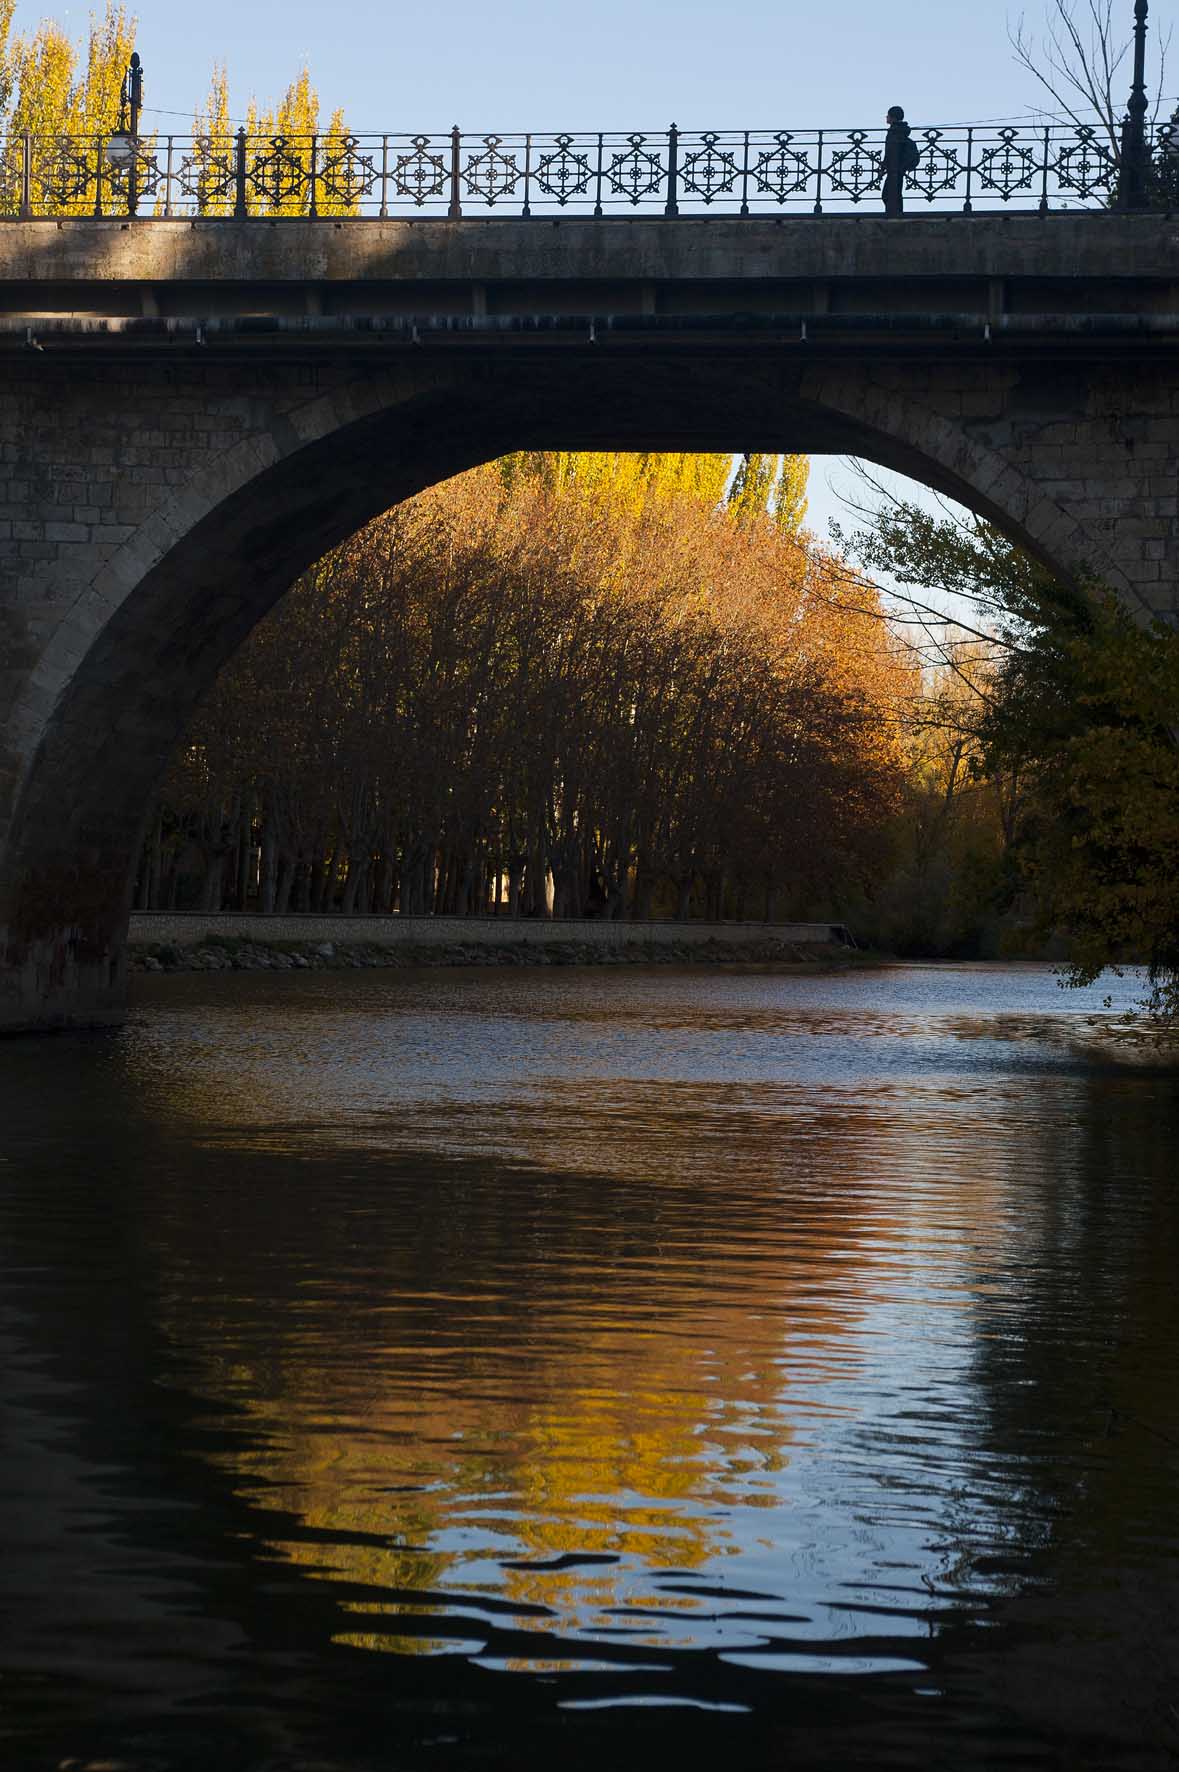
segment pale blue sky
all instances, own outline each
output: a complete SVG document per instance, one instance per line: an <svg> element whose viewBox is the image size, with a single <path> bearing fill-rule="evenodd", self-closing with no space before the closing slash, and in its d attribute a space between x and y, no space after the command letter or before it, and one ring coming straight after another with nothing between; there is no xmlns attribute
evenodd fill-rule
<svg viewBox="0 0 1179 1772"><path fill-rule="evenodd" d="M342 102L353 127L378 130L439 129L456 122L469 129L627 128L767 126L876 123L890 103L905 103L913 121L932 123L989 119L1027 111L1038 103L1031 81L1014 66L1006 39L1004 5L950 0L841 0L837 3L755 0L727 6L709 0L597 0L580 8L552 0L359 0L333 5L314 0L207 0L185 7L176 0L140 0L137 11L150 106L189 113L215 58L227 60L236 99L276 97L305 59L329 108ZM21 4L17 14L26 26L45 11L82 32L89 7ZM1028 18L1038 15L1043 0L1029 0ZM1132 22L1132 0L1122 0Z"/></svg>
<svg viewBox="0 0 1179 1772"><path fill-rule="evenodd" d="M706 0L596 0L580 8L552 0L374 0L204 0L196 7L169 0L128 0L138 19L149 122L183 131L218 59L227 62L235 111L253 95L263 102L277 98L306 61L327 111L343 104L350 127L365 131L438 131L458 122L465 130L660 129L675 120L683 129L875 125L891 103L902 103L917 125L1011 119L1040 110L1035 82L1013 62L1006 25L1024 11L1031 24L1042 19L1046 0L1004 6L1001 0L837 0L746 0L728 5ZM836 488L847 481L837 462L815 460L811 520L821 534L831 514L841 514ZM84 34L89 6L18 5L17 27L29 28L45 12ZM1153 0L1151 52L1175 15L1175 0ZM1125 12L1127 35L1133 24L1133 0L1115 0Z"/></svg>

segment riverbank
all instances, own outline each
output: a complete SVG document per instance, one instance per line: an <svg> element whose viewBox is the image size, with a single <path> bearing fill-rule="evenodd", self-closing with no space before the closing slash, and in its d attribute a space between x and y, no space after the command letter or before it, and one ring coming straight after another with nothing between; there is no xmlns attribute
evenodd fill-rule
<svg viewBox="0 0 1179 1772"><path fill-rule="evenodd" d="M769 963L823 970L852 963L856 950L843 926L828 924L714 924L543 922L488 918L370 918L136 915L132 920L128 946L132 972L333 970L430 966L508 966Z"/></svg>

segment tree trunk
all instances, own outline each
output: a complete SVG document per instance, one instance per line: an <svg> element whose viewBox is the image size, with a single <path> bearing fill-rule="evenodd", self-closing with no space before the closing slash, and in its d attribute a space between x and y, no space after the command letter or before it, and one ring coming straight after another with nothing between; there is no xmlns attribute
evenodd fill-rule
<svg viewBox="0 0 1179 1772"><path fill-rule="evenodd" d="M393 909L393 902L397 884L394 858L390 847L386 846L381 855L380 859L374 909L381 914L390 914Z"/></svg>
<svg viewBox="0 0 1179 1772"><path fill-rule="evenodd" d="M279 855L275 834L273 809L268 807L262 833L259 891L260 910L265 914L273 914L276 908Z"/></svg>
<svg viewBox="0 0 1179 1772"><path fill-rule="evenodd" d="M276 861L277 874L272 908L277 915L286 915L289 911L292 892L297 872L296 862L289 852L284 850Z"/></svg>
<svg viewBox="0 0 1179 1772"><path fill-rule="evenodd" d="M350 849L348 857L340 909L342 915L353 915L355 912L362 870L354 851Z"/></svg>
<svg viewBox="0 0 1179 1772"><path fill-rule="evenodd" d="M202 884L200 903L201 912L216 913L222 909L224 866L225 857L217 856L208 863Z"/></svg>
<svg viewBox="0 0 1179 1772"><path fill-rule="evenodd" d="M236 895L237 907L243 912L247 909L251 881L253 854L253 807L249 798L243 798L238 823L238 845L236 879Z"/></svg>
<svg viewBox="0 0 1179 1772"><path fill-rule="evenodd" d="M508 863L508 892L509 912L511 916L518 917L523 915L525 863L523 856L512 856Z"/></svg>
<svg viewBox="0 0 1179 1772"><path fill-rule="evenodd" d="M334 909L334 895L336 880L337 852L334 848L321 860L322 851L318 849L316 857L310 865L311 878L310 909L317 914L330 914Z"/></svg>

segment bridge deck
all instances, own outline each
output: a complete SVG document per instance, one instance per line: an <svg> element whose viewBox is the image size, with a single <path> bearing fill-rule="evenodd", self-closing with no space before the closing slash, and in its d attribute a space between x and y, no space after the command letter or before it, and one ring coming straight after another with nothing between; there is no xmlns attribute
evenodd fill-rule
<svg viewBox="0 0 1179 1772"><path fill-rule="evenodd" d="M1004 314L1172 314L1179 311L1179 222L1156 215L1009 215L763 219L357 220L36 220L0 228L0 314L21 317L415 316L493 318L506 315L838 315L928 311L998 318Z"/></svg>

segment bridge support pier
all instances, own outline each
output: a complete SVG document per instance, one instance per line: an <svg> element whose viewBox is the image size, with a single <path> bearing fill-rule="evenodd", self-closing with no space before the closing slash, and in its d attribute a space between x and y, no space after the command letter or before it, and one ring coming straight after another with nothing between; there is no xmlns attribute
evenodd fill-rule
<svg viewBox="0 0 1179 1772"><path fill-rule="evenodd" d="M126 938L116 936L105 953L93 954L91 939L82 925L65 927L54 937L44 937L23 946L23 958L11 967L0 1006L0 1033L47 1032L81 1028L89 1029L120 1025L126 1015Z"/></svg>

